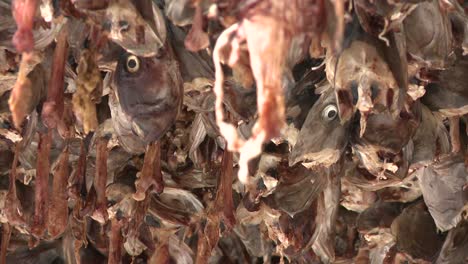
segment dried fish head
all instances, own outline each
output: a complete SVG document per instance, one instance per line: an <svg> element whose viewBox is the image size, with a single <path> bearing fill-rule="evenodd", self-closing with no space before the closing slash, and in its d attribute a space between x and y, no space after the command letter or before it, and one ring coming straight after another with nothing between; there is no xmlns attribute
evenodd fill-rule
<svg viewBox="0 0 468 264"><path fill-rule="evenodd" d="M293 165L301 161L305 167L309 167L321 165L324 166L330 166L336 163L340 158L348 142L348 122L343 125L339 122L337 101L333 90L327 82L324 87L320 87L325 89L318 100L310 110L300 131L296 143L291 152L289 159L289 164Z"/></svg>
<svg viewBox="0 0 468 264"><path fill-rule="evenodd" d="M113 85L115 88L118 104L111 107L114 108L113 121L117 131L121 131L126 134L132 134L137 137L146 144L154 141L160 138L173 123L177 115L182 99L182 86L177 64L174 60L172 60L169 54L165 54L161 57L153 57L149 58L141 57L128 53L124 53L120 58L115 72L113 78ZM122 115L116 115L117 111L121 111Z"/></svg>
<svg viewBox="0 0 468 264"><path fill-rule="evenodd" d="M354 127L351 136L351 145L353 150L361 161L363 166L372 173L378 175L382 171L387 170L398 174L402 179L406 174L412 154L412 146L410 141L420 123L421 117L421 105L417 102L411 104L401 111L399 116L393 117L391 113L387 111L368 115L364 125L361 122L359 126ZM362 135L363 127L361 126L365 126L365 130Z"/></svg>
<svg viewBox="0 0 468 264"><path fill-rule="evenodd" d="M149 57L155 56L159 54L161 48L165 46L167 32L162 12L153 1L148 0L142 1L118 0L112 0L106 10L106 17L110 26L110 31L109 38L124 48L129 52L138 56Z"/></svg>
<svg viewBox="0 0 468 264"><path fill-rule="evenodd" d="M431 164L436 159L438 155L448 153L450 149L449 135L447 129L443 123L443 119L439 116L430 111L428 107L422 104L421 113L421 122L412 139L413 145L413 154L411 160L410 170L413 170L425 165ZM443 99L439 97L439 101Z"/></svg>
<svg viewBox="0 0 468 264"><path fill-rule="evenodd" d="M327 51L326 66L327 79L335 88L336 97L340 118L344 122L349 121L357 108L363 117L368 114L374 109L379 112L386 109L392 110L392 115L397 109L397 105L399 93L399 87L395 79L389 66L382 55L382 47L383 43L369 37L363 37L365 38L353 40L349 46L338 56Z"/></svg>
<svg viewBox="0 0 468 264"><path fill-rule="evenodd" d="M442 71L437 71L429 72L429 74L433 79L431 83L426 86L426 92L421 101L433 111L439 111L442 115L450 117L455 116L460 116L468 114L468 92L466 88L466 84L468 81L468 58L458 53L457 59L453 65Z"/></svg>
<svg viewBox="0 0 468 264"><path fill-rule="evenodd" d="M415 9L403 22L406 37L406 41L408 52L415 61L422 66L433 68L444 68L447 64L448 60L453 48L452 31L451 24L446 12L442 10L441 6L437 0L433 0L419 3Z"/></svg>
<svg viewBox="0 0 468 264"><path fill-rule="evenodd" d="M450 117L456 116L460 116L468 114L468 97L462 94L446 89L446 85L436 83L432 83L426 86L426 93L422 100L431 110L435 111L439 111L442 115Z"/></svg>
<svg viewBox="0 0 468 264"><path fill-rule="evenodd" d="M442 246L443 240L441 235L437 234L436 226L431 216L423 203L419 202L420 203L413 204L404 209L401 215L398 216L393 222L391 226L392 234L395 236L396 240L397 249L408 254L413 258L420 259L430 260L434 258Z"/></svg>
<svg viewBox="0 0 468 264"><path fill-rule="evenodd" d="M352 134L352 143L357 144L362 144L362 142L380 147L386 151L396 154L407 144L414 134L420 123L421 117L421 105L417 103L408 111L403 111L397 118L393 118L390 113L386 112L375 114L370 114L367 119L365 131L362 135L357 134L362 128L354 130Z"/></svg>
<svg viewBox="0 0 468 264"><path fill-rule="evenodd" d="M404 20L416 7L419 2L423 2L427 0L399 1L382 1L362 0L358 0L353 2L360 23L366 32L375 36L379 36L383 40L386 33L398 27Z"/></svg>

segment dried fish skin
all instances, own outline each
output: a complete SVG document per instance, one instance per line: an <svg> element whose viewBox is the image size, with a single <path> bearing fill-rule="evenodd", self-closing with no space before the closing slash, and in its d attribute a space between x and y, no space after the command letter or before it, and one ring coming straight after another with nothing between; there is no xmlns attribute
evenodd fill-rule
<svg viewBox="0 0 468 264"><path fill-rule="evenodd" d="M370 144L381 147L387 151L394 153L398 152L406 145L413 136L420 123L421 115L420 105L415 105L410 111L402 113L399 118L393 118L389 113L373 114L369 115L367 119L366 130L360 138L357 134L357 132L353 134L353 143L360 144L361 139L368 144ZM399 136L395 136L397 132Z"/></svg>
<svg viewBox="0 0 468 264"><path fill-rule="evenodd" d="M447 129L444 125L442 119L429 110L427 106L422 105L421 112L421 122L414 135L411 140L413 143L413 154L411 160L410 170L413 170L423 166L431 164L439 155L447 154L450 150L449 135Z"/></svg>
<svg viewBox="0 0 468 264"><path fill-rule="evenodd" d="M245 246L247 251L251 256L262 257L267 255L272 246L271 243L263 243L265 242L262 238L261 230L259 225L236 225L234 231L239 238Z"/></svg>
<svg viewBox="0 0 468 264"><path fill-rule="evenodd" d="M377 191L383 188L391 186L397 186L401 184L401 179L397 177L388 170L383 171L380 175L378 174L373 174L361 165L359 160L356 156L353 160L345 160L344 169L344 174L343 178L351 184L355 185L356 187L360 188L364 191Z"/></svg>
<svg viewBox="0 0 468 264"><path fill-rule="evenodd" d="M202 213L205 207L197 197L188 191L178 188L166 187L158 197L152 196L149 209L149 214L162 220L163 224L174 225L188 225L190 216L190 214ZM166 208L165 210L161 210L162 208Z"/></svg>
<svg viewBox="0 0 468 264"><path fill-rule="evenodd" d="M390 228L392 224L396 217L400 215L402 211L402 204L398 203L390 202L380 202L380 201L373 204L368 208L360 214L356 220L356 224L357 230L361 233L365 234L377 228Z"/></svg>
<svg viewBox="0 0 468 264"><path fill-rule="evenodd" d="M108 7L110 0L97 1L87 0L72 0L73 5L78 9L95 10L99 10L104 9L107 7Z"/></svg>
<svg viewBox="0 0 468 264"><path fill-rule="evenodd" d="M461 263L467 259L468 255L466 250L468 246L468 240L466 235L468 232L468 221L462 221L455 227L449 231L447 235L444 243L437 259L435 263L439 264L452 263Z"/></svg>
<svg viewBox="0 0 468 264"><path fill-rule="evenodd" d="M10 148L6 142L0 141L0 174L4 174L8 173L9 170L11 170L10 165L13 164L14 158L14 153Z"/></svg>
<svg viewBox="0 0 468 264"><path fill-rule="evenodd" d="M418 180L415 176L411 177L407 177L399 184L395 186L390 186L377 191L376 193L382 201L389 202L398 202L407 203L415 201L422 196L421 188L420 188Z"/></svg>
<svg viewBox="0 0 468 264"><path fill-rule="evenodd" d="M57 237L64 232L68 225L68 203L67 188L69 173L69 150L67 145L59 157L59 161L57 165L56 169L53 175L52 194L50 198L49 204L48 215L48 231L49 235L53 238Z"/></svg>
<svg viewBox="0 0 468 264"><path fill-rule="evenodd" d="M97 129L98 123L95 104L100 102L103 88L102 79L98 68L94 60L94 54L88 50L84 50L81 55L77 71L78 76L76 80L77 89L73 96L73 104L74 112L83 124L83 129L86 134Z"/></svg>
<svg viewBox="0 0 468 264"><path fill-rule="evenodd" d="M41 55L37 53L26 53L22 55L18 76L8 102L15 126L19 128L26 116L30 114L38 104L41 99L45 96L47 84L46 86L47 79L45 77L45 71L42 65L39 64L42 59Z"/></svg>
<svg viewBox="0 0 468 264"><path fill-rule="evenodd" d="M376 203L377 196L372 192L364 190L356 186L347 179L344 176L341 180L341 192L340 205L348 210L356 212L362 212L372 205L375 201Z"/></svg>
<svg viewBox="0 0 468 264"><path fill-rule="evenodd" d="M288 213L289 216L293 217L298 213L303 211L310 207L314 200L323 192L327 185L327 180L326 176L322 175L323 171L321 169L318 173L303 166L299 165L286 169L288 170L279 170L279 174L280 180L276 186L272 195L274 203L270 205L272 208L279 209L284 212ZM293 181L281 180L287 174L291 174L298 178L303 178L297 182Z"/></svg>
<svg viewBox="0 0 468 264"><path fill-rule="evenodd" d="M131 119L122 109L116 95L114 91L111 91L108 104L111 111L112 120L112 124L119 142L122 147L128 152L134 154L139 154L144 153L146 148L146 144L132 131L132 124L127 121Z"/></svg>
<svg viewBox="0 0 468 264"><path fill-rule="evenodd" d="M135 182L135 187L136 191L133 195L133 198L137 201L143 201L147 194L147 192L153 189L158 193L162 192L164 187L163 183L160 163L161 155L160 142L150 143L145 154L145 157L142 169L137 175L138 178Z"/></svg>
<svg viewBox="0 0 468 264"><path fill-rule="evenodd" d="M16 226L21 226L26 227L27 225L26 220L23 214L23 209L21 203L17 194L16 179L16 173L18 164L19 146L16 146L15 154L10 173L9 178L9 185L7 194L5 198L5 202L4 213L9 224Z"/></svg>
<svg viewBox="0 0 468 264"><path fill-rule="evenodd" d="M192 24L194 13L195 15L195 9L192 5L190 0L165 0L165 4L166 6L164 12L167 17L171 22L180 27L186 26Z"/></svg>
<svg viewBox="0 0 468 264"><path fill-rule="evenodd" d="M340 168L326 172L327 184L322 194L318 198L317 212L318 212L315 220L317 224L314 234L315 240L312 245L313 250L320 258L325 263L335 261L335 223L337 219L340 197L341 196L340 189L341 166L337 166Z"/></svg>
<svg viewBox="0 0 468 264"><path fill-rule="evenodd" d="M93 187L96 194L96 200L95 204L94 211L91 216L96 221L103 225L107 222L109 216L107 210L107 205L106 190L108 170L107 169L107 164L108 152L107 147L108 139L102 137L97 139L96 146L96 164L95 175L93 181Z"/></svg>
<svg viewBox="0 0 468 264"><path fill-rule="evenodd" d="M467 100L465 96L453 91L447 89L442 85L436 83L432 83L426 86L426 96L423 97L422 101L429 107L433 110L440 112L442 115L450 117L462 116L463 115L468 114L468 107L466 106Z"/></svg>
<svg viewBox="0 0 468 264"><path fill-rule="evenodd" d="M41 238L44 234L47 228L48 213L49 205L49 190L48 192L49 182L50 162L49 158L51 146L51 142L52 138L51 131L49 131L40 135L40 140L38 146L38 155L36 172L35 187L35 205L34 216L31 227L31 233L37 238Z"/></svg>
<svg viewBox="0 0 468 264"><path fill-rule="evenodd" d="M445 154L438 161L416 172L419 180L424 200L439 230L446 231L455 227L462 219L461 215L467 202L465 187L468 180L468 175L462 157L456 154Z"/></svg>
<svg viewBox="0 0 468 264"><path fill-rule="evenodd" d="M67 39L68 31L68 27L66 26L60 30L57 40L57 45L54 51L52 70L49 82L46 102L44 102L41 115L43 121L47 127L52 129L62 125L64 109L64 77L65 65L68 52L68 43Z"/></svg>

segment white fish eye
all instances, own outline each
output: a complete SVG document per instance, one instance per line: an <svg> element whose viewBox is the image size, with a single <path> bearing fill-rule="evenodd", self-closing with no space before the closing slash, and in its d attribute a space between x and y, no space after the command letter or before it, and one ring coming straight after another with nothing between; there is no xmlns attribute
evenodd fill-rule
<svg viewBox="0 0 468 264"><path fill-rule="evenodd" d="M323 119L327 121L333 121L338 115L338 110L336 106L337 105L331 104L329 105L328 105L323 109L322 114Z"/></svg>
<svg viewBox="0 0 468 264"><path fill-rule="evenodd" d="M127 57L126 62L126 68L128 72L133 73L137 72L140 68L140 61L138 57L134 55L131 55Z"/></svg>

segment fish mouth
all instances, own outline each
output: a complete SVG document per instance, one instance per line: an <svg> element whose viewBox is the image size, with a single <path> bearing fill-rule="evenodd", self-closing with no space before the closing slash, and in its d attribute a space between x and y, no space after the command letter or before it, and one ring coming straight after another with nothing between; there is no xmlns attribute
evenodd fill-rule
<svg viewBox="0 0 468 264"><path fill-rule="evenodd" d="M131 116L138 117L138 116L156 114L170 110L172 106L165 102L167 100L163 99L157 99L150 102L140 102L132 104L128 107L128 112Z"/></svg>
<svg viewBox="0 0 468 264"><path fill-rule="evenodd" d="M341 150L336 148L327 148L317 152L309 153L301 155L293 154L290 158L289 165L292 166L301 161L304 167L311 168L321 165L328 167L336 163L339 159L341 154Z"/></svg>
<svg viewBox="0 0 468 264"><path fill-rule="evenodd" d="M165 133L171 126L174 122L178 111L172 111L171 109L165 108L165 111L147 111L143 113L133 116L132 121L132 132L146 143L150 143L155 141L162 137Z"/></svg>

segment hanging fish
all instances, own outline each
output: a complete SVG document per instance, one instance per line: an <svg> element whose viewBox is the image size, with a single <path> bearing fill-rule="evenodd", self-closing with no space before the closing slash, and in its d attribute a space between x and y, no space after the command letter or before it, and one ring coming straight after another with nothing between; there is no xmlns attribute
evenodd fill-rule
<svg viewBox="0 0 468 264"><path fill-rule="evenodd" d="M160 138L174 122L182 102L182 85L177 62L173 60L169 53L162 53L155 57L139 57L130 53L123 53L119 60L113 78L113 87L115 87L115 98L112 97L109 103L111 110L114 127L124 148L130 152L139 152L143 142L143 146ZM132 144L135 140L138 144Z"/></svg>

